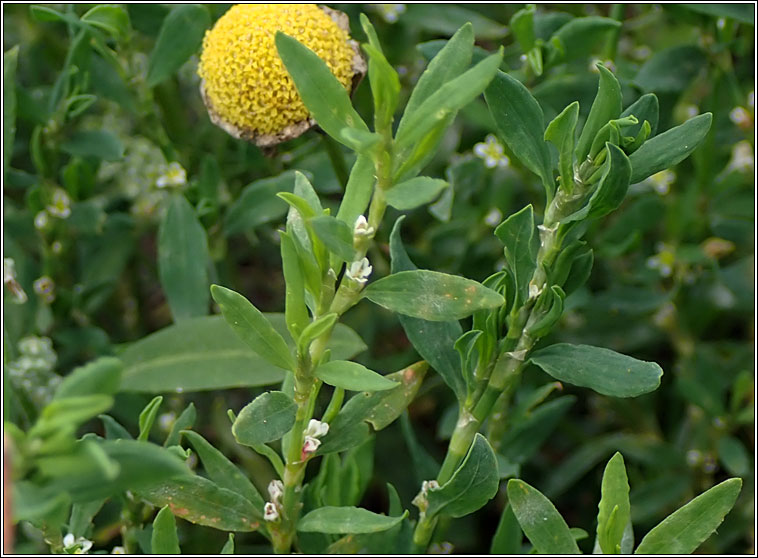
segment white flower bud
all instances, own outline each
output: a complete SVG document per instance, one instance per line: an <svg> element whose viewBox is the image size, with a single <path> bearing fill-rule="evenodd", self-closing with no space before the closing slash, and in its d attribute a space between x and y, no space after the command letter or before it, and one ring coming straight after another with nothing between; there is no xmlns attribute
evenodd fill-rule
<svg viewBox="0 0 758 558"><path fill-rule="evenodd" d="M355 237L359 237L370 238L374 236L375 232L375 228L368 225L366 218L362 214L356 220L354 226L353 233Z"/></svg>
<svg viewBox="0 0 758 558"><path fill-rule="evenodd" d="M284 487L282 481L274 479L270 482L268 486L268 492L272 502L277 504L282 497L284 492Z"/></svg>
<svg viewBox="0 0 758 558"><path fill-rule="evenodd" d="M275 521L279 519L279 512L275 503L271 502L267 502L264 506L264 520L270 522Z"/></svg>
<svg viewBox="0 0 758 558"><path fill-rule="evenodd" d="M365 256L362 260L351 263L346 272L347 277L360 284L365 284L373 269L368 260Z"/></svg>
<svg viewBox="0 0 758 558"><path fill-rule="evenodd" d="M304 432L305 437L310 437L319 438L327 434L329 430L329 424L325 422L322 422L316 419L311 419L307 427Z"/></svg>

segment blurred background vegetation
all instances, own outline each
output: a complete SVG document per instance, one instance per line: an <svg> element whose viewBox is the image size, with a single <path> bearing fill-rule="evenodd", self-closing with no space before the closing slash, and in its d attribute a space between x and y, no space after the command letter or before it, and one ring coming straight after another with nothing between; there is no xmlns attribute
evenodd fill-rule
<svg viewBox="0 0 758 558"><path fill-rule="evenodd" d="M514 420L500 446L515 474L551 497L570 525L593 531L603 465L617 449L625 455L630 478L633 523L643 533L680 505L728 476L741 476L745 484L735 509L700 550L709 554L754 552L754 94L755 66L753 5L540 4L535 13L536 38L544 42L543 70L537 76L509 29L510 17L524 5L329 4L349 14L355 39L364 41L357 16L364 11L376 26L388 59L399 70L405 98L429 59L463 22L473 21L478 47L489 52L505 44L505 69L522 79L543 106L546 122L575 99L586 117L597 88L597 61L612 67L623 87L625 106L650 91L661 101L659 132L709 110L715 118L705 144L679 166L631 187L626 201L612 217L595 224L586 236L596 255L590 281L566 300L567 313L545 344L561 341L599 345L661 364L665 372L659 391L631 400L605 398L587 390L558 385L541 405ZM77 27L22 4L4 4L4 257L14 260L16 277L28 300L20 304L8 289L4 290L5 416L23 427L31 423L59 377L95 356L118 353L130 343L172 323L157 270L157 233L170 192L181 191L195 208L208 236L209 279L243 293L265 311L283 311L284 292L277 234L287 208L274 194L290 185L293 169L306 173L329 207L337 207L351 157L315 130L266 152L231 137L210 123L200 97L196 53L164 76L150 75L151 59L164 19L176 7L160 4L128 4L126 27L104 31L101 40L80 40ZM545 205L538 179L504 153L486 159L475 146L496 130L481 97L460 113L425 174L447 179L454 187L431 207L411 211L404 223L404 241L417 266L482 280L504 263L493 229L502 219L531 202L539 214ZM443 453L455 419L454 397L440 379L431 373L404 419L376 438L374 477L365 499L366 506L386 509L385 482L395 484L406 507ZM191 400L199 411L195 428L254 475L262 466L258 456L233 442L225 412L248 403L261 389L166 395L159 423L164 430ZM417 359L395 315L362 303L345 317L370 348L357 359L375 370L394 371ZM503 505L502 495L447 535L456 552L486 552ZM191 553L216 552L226 534L180 521L182 548ZM149 394L120 393L111 414L132 431ZM94 544L107 549L116 544L118 508L106 506L95 518ZM399 213L391 209L370 258L377 277L389 273L387 234ZM40 552L46 548L33 529L20 529L17 551ZM534 367L526 372L520 394L525 397L549 378ZM370 120L372 107L367 82L353 94L357 111ZM237 553L263 550L260 536L237 534ZM198 34L230 6L214 3L203 8ZM44 6L82 17L93 4ZM564 50L558 53L551 38L562 31ZM591 552L591 537L578 544Z"/></svg>

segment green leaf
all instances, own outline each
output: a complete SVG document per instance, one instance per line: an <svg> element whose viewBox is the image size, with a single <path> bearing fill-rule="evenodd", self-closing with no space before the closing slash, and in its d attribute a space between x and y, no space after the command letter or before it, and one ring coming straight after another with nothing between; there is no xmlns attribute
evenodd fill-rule
<svg viewBox="0 0 758 558"><path fill-rule="evenodd" d="M517 158L530 170L539 176L550 198L555 188L549 149L544 139L544 118L542 110L537 102L525 86L513 77L499 70L484 95L499 136L506 144Z"/></svg>
<svg viewBox="0 0 758 558"><path fill-rule="evenodd" d="M353 247L353 231L351 227L342 221L327 215L321 215L310 220L310 224L318 237L324 244L330 252L347 262L352 262L355 258L355 250Z"/></svg>
<svg viewBox="0 0 758 558"><path fill-rule="evenodd" d="M309 318L305 300L305 282L302 269L294 242L288 233L280 231L280 244L283 272L285 284L285 318L288 330L293 339L297 339L308 324Z"/></svg>
<svg viewBox="0 0 758 558"><path fill-rule="evenodd" d="M491 543L490 550L490 554L502 554L506 555L521 554L521 547L523 536L521 528L510 504L507 504L502 514L496 531Z"/></svg>
<svg viewBox="0 0 758 558"><path fill-rule="evenodd" d="M234 533L229 533L228 538L226 542L222 548L219 554L234 554Z"/></svg>
<svg viewBox="0 0 758 558"><path fill-rule="evenodd" d="M174 194L171 199L159 229L158 238L158 268L160 280L175 322L208 314L209 300L209 288L208 265L210 260L206 232L196 215L194 209L182 194Z"/></svg>
<svg viewBox="0 0 758 558"><path fill-rule="evenodd" d="M179 545L175 518L169 506L164 506L158 513L153 522L153 528L151 538L151 553L156 554L182 554Z"/></svg>
<svg viewBox="0 0 758 558"><path fill-rule="evenodd" d="M281 32L276 32L275 42L279 55L294 83L303 102L313 117L324 131L336 140L350 147L340 135L342 128L356 128L360 130L369 130L353 107L348 92L332 73L324 61L310 49L291 37Z"/></svg>
<svg viewBox="0 0 758 558"><path fill-rule="evenodd" d="M224 217L224 231L226 235L238 234L255 228L263 224L281 219L287 212L287 204L276 195L283 191L291 192L295 183L297 171L286 171L274 177L254 181L245 187L237 199L229 206Z"/></svg>
<svg viewBox="0 0 758 558"><path fill-rule="evenodd" d="M163 396L156 396L144 407L139 416L139 434L137 439L143 441L147 441L159 409L163 400Z"/></svg>
<svg viewBox="0 0 758 558"><path fill-rule="evenodd" d="M536 268L537 255L539 240L535 232L533 210L531 204L510 216L495 229L495 234L504 246L505 257L506 261L515 281L517 298L513 305L518 306L529 298L529 283Z"/></svg>
<svg viewBox="0 0 758 558"><path fill-rule="evenodd" d="M257 530L260 526L260 511L255 509L251 503L237 492L218 487L215 483L198 476L186 476L181 478L173 479L136 491L136 495L155 506L168 506L175 516L180 517L192 523L203 525L226 531L248 532Z"/></svg>
<svg viewBox="0 0 758 558"><path fill-rule="evenodd" d="M117 421L109 415L102 414L97 416L103 423L105 438L110 440L113 439L133 439L133 436Z"/></svg>
<svg viewBox="0 0 758 558"><path fill-rule="evenodd" d="M632 115L638 119L639 124L626 128L623 130L626 135L631 135L636 136L646 119L649 123L651 128L651 136L656 134L659 118L659 104L656 94L648 93L641 97L621 113L620 118L623 118Z"/></svg>
<svg viewBox="0 0 758 558"><path fill-rule="evenodd" d="M558 321L563 313L564 301L566 294L559 286L553 285L542 293L536 304L535 309L541 313L540 317L532 321L530 318L525 330L528 335L534 339L538 339L546 335ZM534 309L532 315L534 317Z"/></svg>
<svg viewBox="0 0 758 558"><path fill-rule="evenodd" d="M655 52L641 67L633 81L643 92L677 93L685 90L699 73L707 64L707 54L700 48L693 45L680 45Z"/></svg>
<svg viewBox="0 0 758 558"><path fill-rule="evenodd" d="M607 143L606 148L609 154L607 163L601 179L587 203L584 207L561 220L562 223L587 219L593 219L602 217L618 208L623 201L629 187L632 168L630 161L621 149L615 145Z"/></svg>
<svg viewBox="0 0 758 558"><path fill-rule="evenodd" d="M597 52L598 47L605 42L609 33L621 27L621 22L614 19L597 16L588 16L572 19L562 26L552 35L549 42L551 46L557 41L561 46L560 50L553 47L549 49L548 61L550 65L561 62L567 62L589 56L592 52Z"/></svg>
<svg viewBox="0 0 758 558"><path fill-rule="evenodd" d="M282 392L278 391L270 391L259 396L241 410L232 426L232 432L238 443L249 446L253 446L277 440L286 434L294 426L297 407L291 398Z"/></svg>
<svg viewBox="0 0 758 558"><path fill-rule="evenodd" d="M16 73L19 48L18 45L4 53L3 58L3 176L4 178L12 158L16 128L16 113L17 105L15 85L16 85Z"/></svg>
<svg viewBox="0 0 758 558"><path fill-rule="evenodd" d="M372 94L374 100L375 120L375 129L379 131L389 129L398 101L400 89L400 83L398 73L389 63L383 53L375 30L365 14L361 13L360 21L363 29L369 39L369 44L361 45L369 57L368 72Z"/></svg>
<svg viewBox="0 0 758 558"><path fill-rule="evenodd" d="M559 166L561 185L568 193L572 192L575 184L574 179L574 159L575 132L578 119L579 107L579 103L575 101L569 105L557 116L552 120L545 130L544 139L553 143L559 151Z"/></svg>
<svg viewBox="0 0 758 558"><path fill-rule="evenodd" d="M181 67L199 48L206 30L211 26L211 19L207 7L196 4L184 4L174 7L164 19L154 48L150 55L148 68L147 83L148 87L154 87L169 77Z"/></svg>
<svg viewBox="0 0 758 558"><path fill-rule="evenodd" d="M357 218L365 212L370 200L375 180L374 175L374 163L370 156L359 154L352 168L338 212L336 217L347 224L348 226L353 227Z"/></svg>
<svg viewBox="0 0 758 558"><path fill-rule="evenodd" d="M400 314L399 319L408 339L421 357L429 363L439 374L460 400L466 398L466 389L462 374L459 358L454 348L454 343L461 335L462 329L458 321L434 322L411 317ZM400 217L394 225L390 238L391 269L392 273L417 269L408 256L402 242L400 234L401 224L404 217Z"/></svg>
<svg viewBox="0 0 758 558"><path fill-rule="evenodd" d="M399 384L357 363L348 361L331 361L317 367L314 373L317 378L330 385L354 391L365 391L370 392L391 389L399 385Z"/></svg>
<svg viewBox="0 0 758 558"><path fill-rule="evenodd" d="M428 177L417 177L402 182L395 185L386 192L387 204L399 210L410 210L434 201L442 190L449 186L446 181L439 179L435 179Z"/></svg>
<svg viewBox="0 0 758 558"><path fill-rule="evenodd" d="M437 91L433 93L415 110L409 115L405 127L397 132L395 146L397 152L402 153L411 148L421 140L439 124L482 93L495 75L502 60L502 50L490 56L459 76L443 84ZM404 161L402 154L399 160Z"/></svg>
<svg viewBox="0 0 758 558"><path fill-rule="evenodd" d="M56 10L43 6L32 5L30 8L30 13L33 19L37 21L44 22L67 21L71 18L67 18L65 14L61 13Z"/></svg>
<svg viewBox="0 0 758 558"><path fill-rule="evenodd" d="M128 13L121 6L107 5L97 5L89 10L81 17L81 21L101 29L108 33L117 40L122 41L129 37L130 29L130 25Z"/></svg>
<svg viewBox="0 0 758 558"><path fill-rule="evenodd" d="M676 127L670 129L648 140L629 157L632 167L631 184L635 184L656 173L677 164L689 156L700 144L704 139L710 128L712 120L711 112L697 116Z"/></svg>
<svg viewBox="0 0 758 558"><path fill-rule="evenodd" d="M497 461L495 454L485 437L477 433L464 461L455 472L450 480L436 490L430 490L428 494L429 505L426 511L427 516L432 517L441 513L455 518L464 516L472 513L484 506L498 491L499 481Z"/></svg>
<svg viewBox="0 0 758 558"><path fill-rule="evenodd" d="M244 387L265 386L281 382L284 376L283 369L272 365L253 351L235 335L232 329L221 316L208 316L200 318L194 318L158 331L132 344L120 355L124 365L121 386L121 390L148 392L216 390L234 387ZM337 323L327 346L335 359L349 359L367 348L353 330L342 324ZM284 314L266 313L266 317L282 337L287 335Z"/></svg>
<svg viewBox="0 0 758 558"><path fill-rule="evenodd" d="M724 436L718 440L717 447L719 458L727 471L731 474L739 476L745 476L749 474L750 470L750 457L743 444L736 438L732 436Z"/></svg>
<svg viewBox="0 0 758 558"><path fill-rule="evenodd" d="M76 368L63 379L56 390L54 400L72 397L96 394L114 395L118 391L123 365L119 359L111 357L101 357L85 365Z"/></svg>
<svg viewBox="0 0 758 558"><path fill-rule="evenodd" d="M723 17L732 18L740 22L752 25L754 24L754 9L748 4L733 4L722 3L718 4L678 4L693 11L717 17Z"/></svg>
<svg viewBox="0 0 758 558"><path fill-rule="evenodd" d="M297 530L303 532L316 532L330 534L346 534L375 533L385 531L399 524L408 514L407 510L403 515L394 517L378 514L362 508L352 507L341 507L325 506L308 513L300 519L297 525Z"/></svg>
<svg viewBox="0 0 758 558"><path fill-rule="evenodd" d="M105 130L95 130L81 131L74 132L68 139L61 142L60 147L61 150L73 156L98 158L107 161L115 161L119 160L123 157L124 147L118 138L113 134Z"/></svg>
<svg viewBox="0 0 758 558"><path fill-rule="evenodd" d="M502 453L505 458L514 463L519 464L527 463L540 448L545 441L554 431L576 400L576 396L568 395L547 402L532 410L523 417L515 418L513 424L507 431L501 442Z"/></svg>
<svg viewBox="0 0 758 558"><path fill-rule="evenodd" d="M169 433L164 442L163 446L168 447L176 445L179 445L182 430L193 428L197 415L194 403L190 402L174 422Z"/></svg>
<svg viewBox="0 0 758 558"><path fill-rule="evenodd" d="M555 555L566 554L580 554L579 549L564 519L549 500L537 490L520 479L510 479L507 486L508 499L523 531L534 546L538 553Z"/></svg>
<svg viewBox="0 0 758 558"><path fill-rule="evenodd" d="M644 537L635 551L635 554L691 554L716 530L733 506L740 492L742 484L741 479L733 478L722 482L703 493L670 515L655 527Z"/></svg>
<svg viewBox="0 0 758 558"><path fill-rule="evenodd" d="M531 362L538 366L555 379L582 387L588 387L599 393L615 397L635 397L655 390L659 385L663 371L656 363L641 361L608 349L583 345L574 345L559 343L534 352L530 357Z"/></svg>
<svg viewBox="0 0 758 558"><path fill-rule="evenodd" d="M623 456L617 452L609 461L605 469L603 476L598 516L597 539L604 554L616 554L620 552L620 548L625 529L630 520L629 486Z"/></svg>
<svg viewBox="0 0 758 558"><path fill-rule="evenodd" d="M477 282L465 278L427 270L416 270L399 272L383 278L371 284L363 291L363 295L371 301L392 311L413 317L434 321L446 321L465 318L478 310L500 307L505 301L501 295Z"/></svg>
<svg viewBox="0 0 758 558"><path fill-rule="evenodd" d="M287 370L294 370L296 365L291 352L283 338L260 311L243 296L227 288L217 285L211 285L211 293L213 298L220 307L225 319L236 333L251 349L274 365Z"/></svg>
<svg viewBox="0 0 758 558"><path fill-rule="evenodd" d="M523 53L529 52L534 45L536 38L534 27L534 23L535 5L527 5L526 7L518 11L511 17L510 24L511 30Z"/></svg>
<svg viewBox="0 0 758 558"><path fill-rule="evenodd" d="M329 313L321 316L309 324L304 329L297 341L298 345L298 350L300 354L306 354L311 343L316 339L334 327L334 325L339 317L337 313Z"/></svg>
<svg viewBox="0 0 758 558"><path fill-rule="evenodd" d="M190 430L184 430L180 433L189 441L202 463L207 476L220 487L239 493L246 498L258 509L263 509L265 503L261 496L246 475L223 454L214 447L199 434Z"/></svg>
<svg viewBox="0 0 758 558"><path fill-rule="evenodd" d="M409 120L427 100L445 84L461 74L468 66L471 60L474 43L473 27L471 23L467 23L458 30L432 60L419 78L408 100L402 117L399 123L396 136L404 132Z"/></svg>
<svg viewBox="0 0 758 558"><path fill-rule="evenodd" d="M367 423L371 425L375 431L381 430L398 418L414 398L429 366L422 361L399 371L388 375L386 379L399 382L399 386L389 390L356 394L345 404L333 421L330 422L330 428L317 453L321 455L346 450L363 443L370 433Z"/></svg>
<svg viewBox="0 0 758 558"><path fill-rule="evenodd" d="M576 156L578 164L582 164L588 156L592 144L598 131L609 121L618 118L622 109L622 98L621 89L617 79L604 65L597 64L600 75L598 90L576 146Z"/></svg>
<svg viewBox="0 0 758 558"><path fill-rule="evenodd" d="M500 39L508 33L506 26L483 15L478 11L453 4L410 4L402 18L406 23L412 23L417 27L438 35L448 35L453 33L458 29L462 22L471 22L467 25L472 25L476 37L480 39Z"/></svg>

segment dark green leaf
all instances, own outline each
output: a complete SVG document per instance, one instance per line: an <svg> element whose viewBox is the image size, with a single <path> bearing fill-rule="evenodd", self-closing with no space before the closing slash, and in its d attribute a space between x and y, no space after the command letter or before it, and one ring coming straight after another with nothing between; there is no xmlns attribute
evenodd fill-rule
<svg viewBox="0 0 758 558"><path fill-rule="evenodd" d="M175 518L168 505L166 505L157 514L153 522L153 528L151 538L151 550L153 554L182 554L179 545Z"/></svg>
<svg viewBox="0 0 758 558"><path fill-rule="evenodd" d="M619 118L622 107L622 98L621 89L617 79L605 66L597 64L600 75L598 90L576 146L576 156L578 165L584 162L588 155L592 144L598 131L611 120Z"/></svg>
<svg viewBox="0 0 758 558"><path fill-rule="evenodd" d="M701 48L691 45L683 45L662 50L657 52L643 64L634 79L635 84L644 92L678 93L686 89L697 75L707 65L707 58L705 53Z"/></svg>
<svg viewBox="0 0 758 558"><path fill-rule="evenodd" d="M527 463L532 456L537 452L545 441L554 431L576 400L576 396L568 395L547 402L528 413L525 417L514 420L513 426L507 430L501 442L503 456L510 461L517 464Z"/></svg>
<svg viewBox="0 0 758 558"><path fill-rule="evenodd" d="M385 531L400 523L407 515L407 510L402 516L392 517L374 513L362 508L352 507L341 507L325 506L308 513L300 519L297 525L297 530L303 532L317 532L331 534L348 534L373 533Z"/></svg>
<svg viewBox="0 0 758 558"><path fill-rule="evenodd" d="M706 113L692 118L681 125L673 128L648 140L629 157L632 167L631 184L635 184L656 173L677 164L689 156L700 144L704 139L710 128L712 120L712 113Z"/></svg>
<svg viewBox="0 0 758 558"><path fill-rule="evenodd" d="M510 504L524 532L534 546L538 553L555 555L566 554L580 554L579 549L564 519L549 500L537 490L521 480L511 479L508 483L507 491Z"/></svg>
<svg viewBox="0 0 758 558"><path fill-rule="evenodd" d="M635 551L635 554L691 554L717 529L733 506L740 492L742 484L741 479L733 478L722 482L703 493L670 515L655 527L644 537Z"/></svg>
<svg viewBox="0 0 758 558"><path fill-rule="evenodd" d="M247 498L256 508L262 510L265 503L257 490L246 476L227 457L214 447L200 435L190 430L184 430L180 433L189 441L202 463L207 476L220 487L236 492Z"/></svg>
<svg viewBox="0 0 758 558"><path fill-rule="evenodd" d="M572 19L562 26L551 36L550 45L559 40L560 50L553 47L549 50L548 62L551 64L570 61L586 57L597 50L600 45L604 43L609 33L621 26L620 22L613 19L597 16L589 16Z"/></svg>
<svg viewBox="0 0 758 558"><path fill-rule="evenodd" d="M196 524L203 525L226 531L248 532L258 530L260 511L255 509L251 503L237 492L218 487L215 483L198 476L186 476L160 483L141 490L135 491L137 496L156 506L168 506L174 515Z"/></svg>
<svg viewBox="0 0 758 558"><path fill-rule="evenodd" d="M659 104L656 94L648 93L641 97L620 114L620 118L632 115L636 117L639 122L637 125L628 127L623 130L626 135L636 136L642 126L644 121L647 120L651 127L651 136L656 134L659 117Z"/></svg>
<svg viewBox="0 0 758 558"><path fill-rule="evenodd" d="M470 514L484 506L497 492L499 484L498 468L495 454L484 436L477 433L465 459L449 481L436 490L430 490L428 494L429 505L426 511L427 516L432 517L440 513L454 517L461 517Z"/></svg>
<svg viewBox="0 0 758 558"><path fill-rule="evenodd" d="M546 141L550 141L555 145L559 153L559 166L561 185L569 193L573 191L574 185L574 159L575 131L578 119L579 105L576 101L568 106L557 116L551 121L545 131L544 137Z"/></svg>
<svg viewBox="0 0 758 558"><path fill-rule="evenodd" d="M286 434L294 424L297 407L293 400L283 392L277 391L271 391L261 395L241 410L232 426L232 432L238 442L244 445L253 446L277 440Z"/></svg>
<svg viewBox="0 0 758 558"><path fill-rule="evenodd" d="M243 296L229 289L214 284L211 289L212 297L220 307L225 319L241 340L245 342L251 349L274 365L287 370L295 370L295 362L291 352L283 338L260 311Z"/></svg>
<svg viewBox="0 0 758 558"><path fill-rule="evenodd" d="M107 5L100 4L92 8L81 17L81 21L101 29L105 31L118 40L123 40L127 38L130 32L130 25L128 13L121 6Z"/></svg>
<svg viewBox="0 0 758 558"><path fill-rule="evenodd" d="M363 295L373 302L390 310L413 317L434 321L446 321L465 318L478 310L498 307L505 303L503 297L494 291L474 281L460 277L427 270L416 270L399 272L383 278L371 284L363 291Z"/></svg>
<svg viewBox="0 0 758 558"><path fill-rule="evenodd" d="M507 35L507 26L486 17L477 11L453 4L412 4L408 6L407 13L403 15L403 20L412 23L420 28L436 34L451 35L464 23L469 21L473 28L474 33L478 39L499 39Z"/></svg>
<svg viewBox="0 0 758 558"><path fill-rule="evenodd" d="M523 536L521 528L510 504L507 504L502 514L496 531L491 543L490 550L490 554L501 554L506 555L521 554L521 547Z"/></svg>
<svg viewBox="0 0 758 558"><path fill-rule="evenodd" d="M583 387L588 387L602 394L617 397L635 397L655 390L659 385L663 371L656 363L643 361L602 348L585 345L574 345L559 343L537 351L530 356L531 361L557 380Z"/></svg>
<svg viewBox="0 0 758 558"><path fill-rule="evenodd" d="M554 186L550 153L544 138L543 112L538 103L523 84L508 74L498 71L485 93L485 98L500 137L515 155L527 168L540 177L548 193L548 197L552 197Z"/></svg>
<svg viewBox="0 0 758 558"><path fill-rule="evenodd" d="M620 553L621 544L625 529L630 520L629 487L623 456L617 452L608 463L605 469L602 482L601 495L599 506L597 532L597 540L604 554L615 554Z"/></svg>
<svg viewBox="0 0 758 558"><path fill-rule="evenodd" d="M123 367L122 362L118 359L111 357L101 357L96 360L75 369L65 377L56 390L54 399L61 399L69 397L97 394L114 395L118 390Z"/></svg>
<svg viewBox="0 0 758 558"><path fill-rule="evenodd" d="M172 197L160 226L158 236L158 264L160 280L175 322L198 316L207 315L209 304L209 291L208 264L210 260L206 232L196 215L194 209L182 194L177 194Z"/></svg>
<svg viewBox="0 0 758 558"><path fill-rule="evenodd" d="M248 386L265 386L281 382L284 374L281 368L273 366L253 351L235 335L232 329L221 316L209 316L201 318L196 318L165 328L146 337L128 347L121 355L124 366L121 389L129 391L157 392L172 391L195 391ZM354 331L342 324L337 323L327 346L335 359L350 359L367 347ZM287 335L284 315L267 313L266 316L281 336Z"/></svg>
<svg viewBox="0 0 758 558"><path fill-rule="evenodd" d="M319 125L327 134L350 147L340 135L342 128L356 128L360 130L368 130L367 126L353 107L348 92L332 73L324 61L310 49L291 37L281 32L276 32L275 42L280 57L292 79L303 102Z"/></svg>
<svg viewBox="0 0 758 558"><path fill-rule="evenodd" d="M355 251L353 247L353 231L351 227L342 221L330 216L324 215L311 219L310 223L315 233L324 244L328 250L346 262L352 262L355 258Z"/></svg>
<svg viewBox="0 0 758 558"><path fill-rule="evenodd" d="M754 24L754 9L747 3L741 4L717 3L711 4L681 4L679 5L696 12L702 13L716 17L725 17L732 18L740 22L752 25Z"/></svg>
<svg viewBox="0 0 758 558"><path fill-rule="evenodd" d="M147 86L154 87L169 77L181 67L199 48L206 30L210 27L211 23L210 15L206 7L198 4L185 4L174 7L164 19L154 48L150 55L147 79Z"/></svg>
<svg viewBox="0 0 758 558"><path fill-rule="evenodd" d="M505 257L506 261L515 281L517 298L514 304L518 306L529 298L529 283L536 268L536 261L539 242L534 223L533 210L531 204L511 215L495 229L495 234L504 245Z"/></svg>
<svg viewBox="0 0 758 558"><path fill-rule="evenodd" d="M750 458L748 453L743 444L737 438L730 436L726 436L719 439L717 444L717 448L720 461L724 464L725 469L731 474L741 476L746 476L750 471Z"/></svg>
<svg viewBox="0 0 758 558"><path fill-rule="evenodd" d="M133 439L133 436L117 421L109 415L99 415L98 417L103 423L105 434L105 438L110 440L115 439Z"/></svg>
<svg viewBox="0 0 758 558"><path fill-rule="evenodd" d="M391 389L399 384L357 363L348 361L331 361L317 367L314 373L317 378L330 385L348 390L357 391L366 391L370 392Z"/></svg>
<svg viewBox="0 0 758 558"><path fill-rule="evenodd" d="M444 188L448 187L448 183L444 180L427 177L416 177L397 184L387 191L386 196L387 204L399 210L410 210L433 201Z"/></svg>
<svg viewBox="0 0 758 558"><path fill-rule="evenodd" d="M438 372L460 400L466 397L466 390L457 353L453 347L456 339L461 335L462 329L458 321L434 322L402 315L398 317L409 340L421 357L425 360ZM396 222L390 236L390 252L392 260L392 273L403 271L416 270L415 266L408 256L402 243L400 232L401 223L404 217L400 217Z"/></svg>
<svg viewBox="0 0 758 558"><path fill-rule="evenodd" d="M229 207L224 217L224 232L229 235L245 232L266 223L278 220L287 213L287 204L276 195L283 191L291 192L296 178L296 171L286 171L275 177L257 180L246 186L236 200Z"/></svg>
<svg viewBox="0 0 758 558"><path fill-rule="evenodd" d="M81 157L93 157L109 161L115 161L119 160L123 157L124 147L118 138L110 132L103 130L91 130L87 131L76 131L67 139L60 144L60 149L68 154Z"/></svg>
<svg viewBox="0 0 758 558"><path fill-rule="evenodd" d="M164 442L163 446L167 447L179 445L182 430L193 428L197 415L194 403L190 402L174 422L169 433Z"/></svg>

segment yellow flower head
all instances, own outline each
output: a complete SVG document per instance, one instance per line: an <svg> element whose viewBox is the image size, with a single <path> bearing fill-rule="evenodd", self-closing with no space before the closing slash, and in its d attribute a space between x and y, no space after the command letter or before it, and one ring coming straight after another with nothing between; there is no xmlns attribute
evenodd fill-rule
<svg viewBox="0 0 758 558"><path fill-rule="evenodd" d="M202 79L201 91L212 121L235 137L252 141L260 146L268 146L299 136L314 124L277 52L274 40L277 30L290 35L312 50L322 59L345 88L350 90L354 74L359 73L362 62L356 43L349 38L347 17L339 12L311 4L242 4L231 7L205 35L198 73Z"/></svg>

